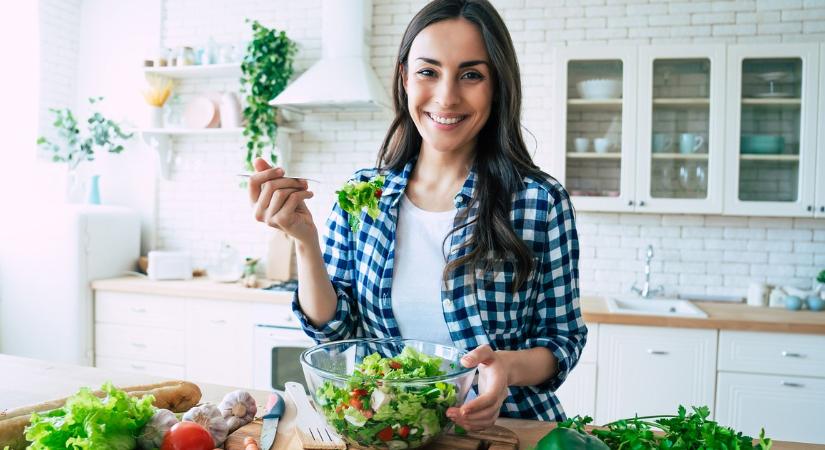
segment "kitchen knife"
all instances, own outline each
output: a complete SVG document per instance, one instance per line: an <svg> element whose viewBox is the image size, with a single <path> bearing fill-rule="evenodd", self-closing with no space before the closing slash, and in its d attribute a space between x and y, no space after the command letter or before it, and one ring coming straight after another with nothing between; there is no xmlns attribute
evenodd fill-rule
<svg viewBox="0 0 825 450"><path fill-rule="evenodd" d="M281 395L276 392L272 392L269 396L266 407L266 413L262 416L263 422L260 441L261 443L261 450L269 450L274 443L280 417L284 414L285 404Z"/></svg>

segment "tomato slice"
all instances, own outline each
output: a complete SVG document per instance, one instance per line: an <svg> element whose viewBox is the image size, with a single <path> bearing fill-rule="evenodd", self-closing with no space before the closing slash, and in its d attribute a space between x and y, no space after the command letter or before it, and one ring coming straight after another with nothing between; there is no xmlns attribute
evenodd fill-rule
<svg viewBox="0 0 825 450"><path fill-rule="evenodd" d="M406 439L409 435L410 431L410 427L406 425L404 425L399 429L398 434L401 438Z"/></svg>
<svg viewBox="0 0 825 450"><path fill-rule="evenodd" d="M388 426L383 429L379 431L376 435L380 440L386 442L392 439L393 433L393 431L391 427Z"/></svg>
<svg viewBox="0 0 825 450"><path fill-rule="evenodd" d="M396 361L391 361L390 360L389 365L391 368L396 370L401 368L402 367L401 363L400 363Z"/></svg>
<svg viewBox="0 0 825 450"><path fill-rule="evenodd" d="M357 398L354 397L349 400L349 404L353 407L357 409L363 409L363 404L361 400Z"/></svg>
<svg viewBox="0 0 825 450"><path fill-rule="evenodd" d="M367 419L368 419L372 418L374 414L372 410L369 409L365 409L361 411L362 415Z"/></svg>
<svg viewBox="0 0 825 450"><path fill-rule="evenodd" d="M360 396L362 397L367 395L367 391L365 389L357 388L358 389L354 389L351 393L352 396Z"/></svg>

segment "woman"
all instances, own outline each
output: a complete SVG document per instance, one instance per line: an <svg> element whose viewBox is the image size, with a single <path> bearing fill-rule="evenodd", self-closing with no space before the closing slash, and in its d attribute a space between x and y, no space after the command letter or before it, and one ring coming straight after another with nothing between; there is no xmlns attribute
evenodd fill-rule
<svg viewBox="0 0 825 450"><path fill-rule="evenodd" d="M394 78L395 116L378 155L379 169L359 170L353 179L368 180L380 172L387 178L379 201L381 213L375 220L361 213L362 226L356 233L350 230L348 214L336 204L329 219L323 253L317 238L316 228L304 201L312 196L304 181L282 178L284 172L258 159L250 185L251 200L256 203L256 219L288 233L297 241L299 287L292 305L307 333L319 342L358 337L404 337L439 341L472 350L461 363L479 369L478 396L446 414L465 429L478 430L491 426L499 415L560 421L566 416L553 393L579 358L588 333L580 314L578 296L578 244L572 207L564 187L534 165L523 141L520 128L521 87L519 71L511 38L500 16L486 0L435 0L423 8L411 21L401 41Z"/></svg>

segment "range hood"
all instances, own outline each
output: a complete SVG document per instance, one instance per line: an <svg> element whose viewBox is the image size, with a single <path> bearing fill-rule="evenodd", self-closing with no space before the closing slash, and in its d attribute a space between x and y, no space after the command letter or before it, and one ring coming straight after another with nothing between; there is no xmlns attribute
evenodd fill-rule
<svg viewBox="0 0 825 450"><path fill-rule="evenodd" d="M370 64L369 36L371 32L372 16L372 0L322 0L322 57L268 104L303 113L320 112L368 112L391 108L391 101Z"/></svg>

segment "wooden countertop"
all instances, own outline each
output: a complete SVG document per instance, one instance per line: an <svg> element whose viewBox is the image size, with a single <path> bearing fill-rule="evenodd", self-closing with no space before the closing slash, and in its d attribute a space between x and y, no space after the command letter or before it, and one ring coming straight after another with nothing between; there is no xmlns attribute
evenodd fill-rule
<svg viewBox="0 0 825 450"><path fill-rule="evenodd" d="M741 303L711 302L693 302L697 306L708 314L708 318L694 318L641 315L619 314L609 312L603 297L586 296L581 298L581 306L584 319L588 323L598 323L689 328L701 328L769 332L801 333L825 335L825 311L789 311L784 309L751 307ZM95 290L214 299L289 304L293 295L289 293L245 288L240 283L220 283L212 281L205 277L196 278L190 281L155 281L144 278L132 277L125 277L93 281L91 286ZM261 280L258 285L264 286L269 284L267 280Z"/></svg>
<svg viewBox="0 0 825 450"><path fill-rule="evenodd" d="M153 383L166 380L158 377L64 364L0 354L0 411L65 397L76 393L79 388L85 386L97 388L105 381L111 381L116 385L122 386ZM501 418L496 423L512 430L519 436L521 449L525 449L533 445L555 426L554 423L505 418ZM287 398L286 410L280 424L274 449L285 449L292 431L294 427L295 408ZM201 387L203 395L202 401L218 403L227 392L237 389L234 387L195 382ZM773 450L825 450L825 445L779 442L774 442ZM266 403L267 392L247 389L261 406Z"/></svg>

